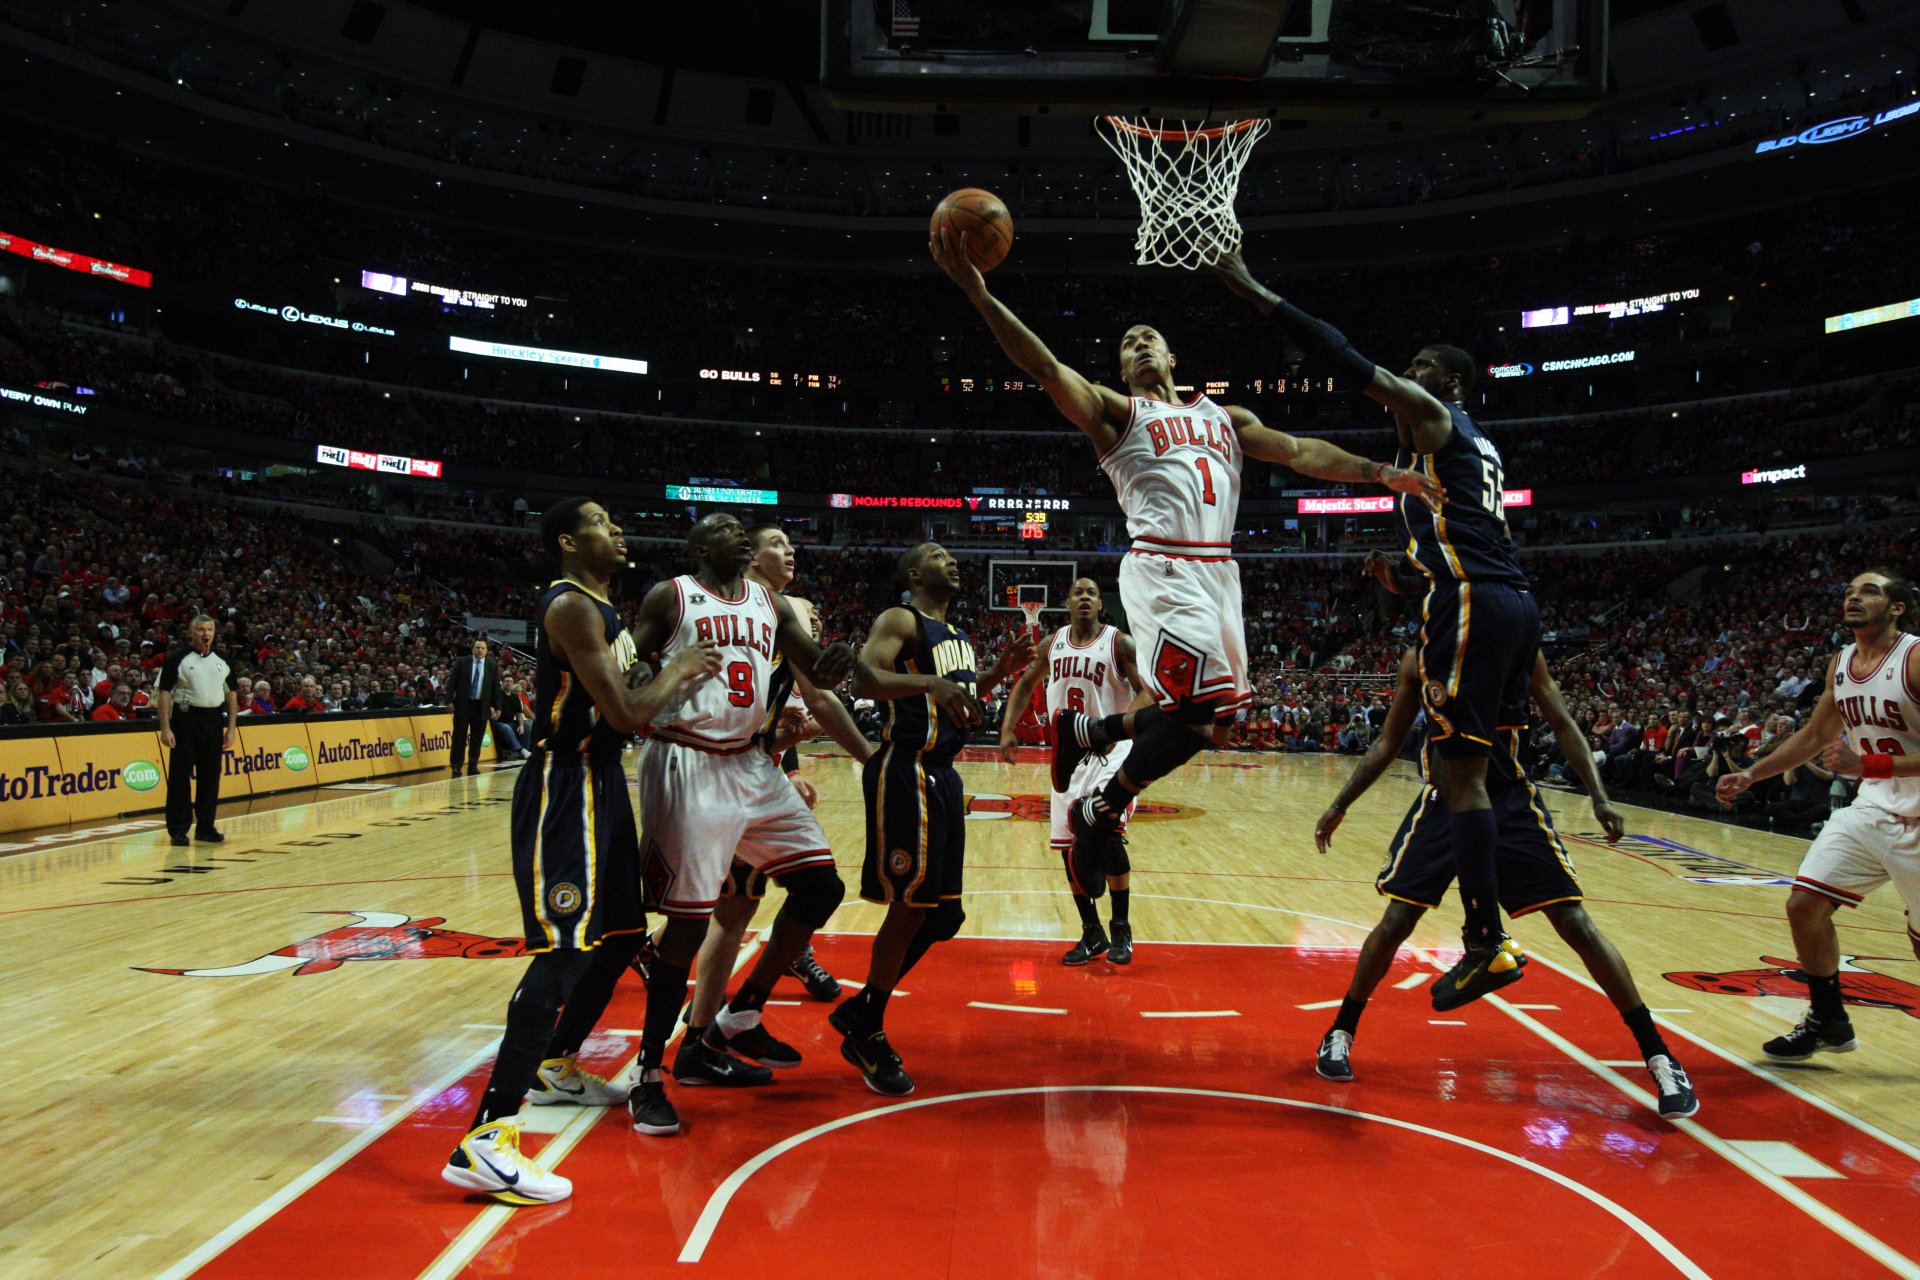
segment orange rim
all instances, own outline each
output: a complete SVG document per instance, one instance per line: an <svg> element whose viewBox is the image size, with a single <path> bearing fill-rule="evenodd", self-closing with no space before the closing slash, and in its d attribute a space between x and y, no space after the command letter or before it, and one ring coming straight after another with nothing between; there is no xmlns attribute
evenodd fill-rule
<svg viewBox="0 0 1920 1280"><path fill-rule="evenodd" d="M1165 129L1145 126L1120 117L1109 115L1103 118L1116 129L1137 136L1148 137L1160 141L1190 141L1196 138L1218 139L1229 133L1239 133L1255 127L1262 122L1259 118L1238 120L1219 126L1200 129Z"/></svg>

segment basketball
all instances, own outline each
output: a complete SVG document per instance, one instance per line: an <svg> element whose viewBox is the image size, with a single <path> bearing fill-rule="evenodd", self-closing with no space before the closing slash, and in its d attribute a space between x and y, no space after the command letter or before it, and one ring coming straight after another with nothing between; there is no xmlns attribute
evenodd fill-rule
<svg viewBox="0 0 1920 1280"><path fill-rule="evenodd" d="M953 191L943 199L934 211L930 224L930 235L937 237L942 224L951 226L955 235L966 234L966 250L974 266L983 273L991 270L1003 261L1010 249L1013 233L1010 214L1002 201L991 192L976 187Z"/></svg>

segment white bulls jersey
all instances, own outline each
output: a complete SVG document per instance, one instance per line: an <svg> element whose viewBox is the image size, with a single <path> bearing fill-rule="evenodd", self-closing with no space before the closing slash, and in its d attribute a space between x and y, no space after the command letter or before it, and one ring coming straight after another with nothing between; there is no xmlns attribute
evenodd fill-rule
<svg viewBox="0 0 1920 1280"><path fill-rule="evenodd" d="M657 738L723 752L745 748L769 720L778 655L776 644L778 619L769 589L750 580L742 580L742 597L730 600L711 591L690 575L674 579L679 621L660 655L664 664L681 649L701 641L712 641L721 653L721 669L715 678L700 683L655 717L651 732Z"/></svg>
<svg viewBox="0 0 1920 1280"><path fill-rule="evenodd" d="M1132 692L1122 677L1118 662L1119 628L1103 625L1095 638L1083 646L1073 642L1071 626L1060 627L1053 635L1048 652L1048 680L1045 697L1048 711L1076 710L1097 718L1125 711L1132 699Z"/></svg>
<svg viewBox="0 0 1920 1280"><path fill-rule="evenodd" d="M1237 514L1244 457L1237 434L1225 410L1203 395L1181 406L1138 396L1131 398L1131 415L1117 442L1099 461L1113 482L1136 548L1167 554L1212 557L1228 555Z"/></svg>
<svg viewBox="0 0 1920 1280"><path fill-rule="evenodd" d="M1856 754L1920 755L1920 693L1906 679L1912 648L1920 643L1920 635L1900 634L1878 668L1864 676L1856 659L1857 644L1844 646L1834 669L1833 698L1845 725L1844 738ZM1920 776L1862 780L1857 800L1903 817L1920 817Z"/></svg>

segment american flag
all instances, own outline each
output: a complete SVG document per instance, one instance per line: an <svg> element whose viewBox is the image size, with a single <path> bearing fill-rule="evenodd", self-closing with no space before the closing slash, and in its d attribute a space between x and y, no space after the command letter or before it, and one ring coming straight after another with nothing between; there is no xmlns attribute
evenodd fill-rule
<svg viewBox="0 0 1920 1280"><path fill-rule="evenodd" d="M920 28L920 20L912 11L906 0L893 0L890 33L894 38L918 36Z"/></svg>

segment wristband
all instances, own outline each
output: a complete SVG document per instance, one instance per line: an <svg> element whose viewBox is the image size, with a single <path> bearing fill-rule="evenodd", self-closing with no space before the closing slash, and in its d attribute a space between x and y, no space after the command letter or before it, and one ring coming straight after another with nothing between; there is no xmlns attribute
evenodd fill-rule
<svg viewBox="0 0 1920 1280"><path fill-rule="evenodd" d="M1889 753L1871 753L1861 755L1862 779L1892 779L1894 756Z"/></svg>

